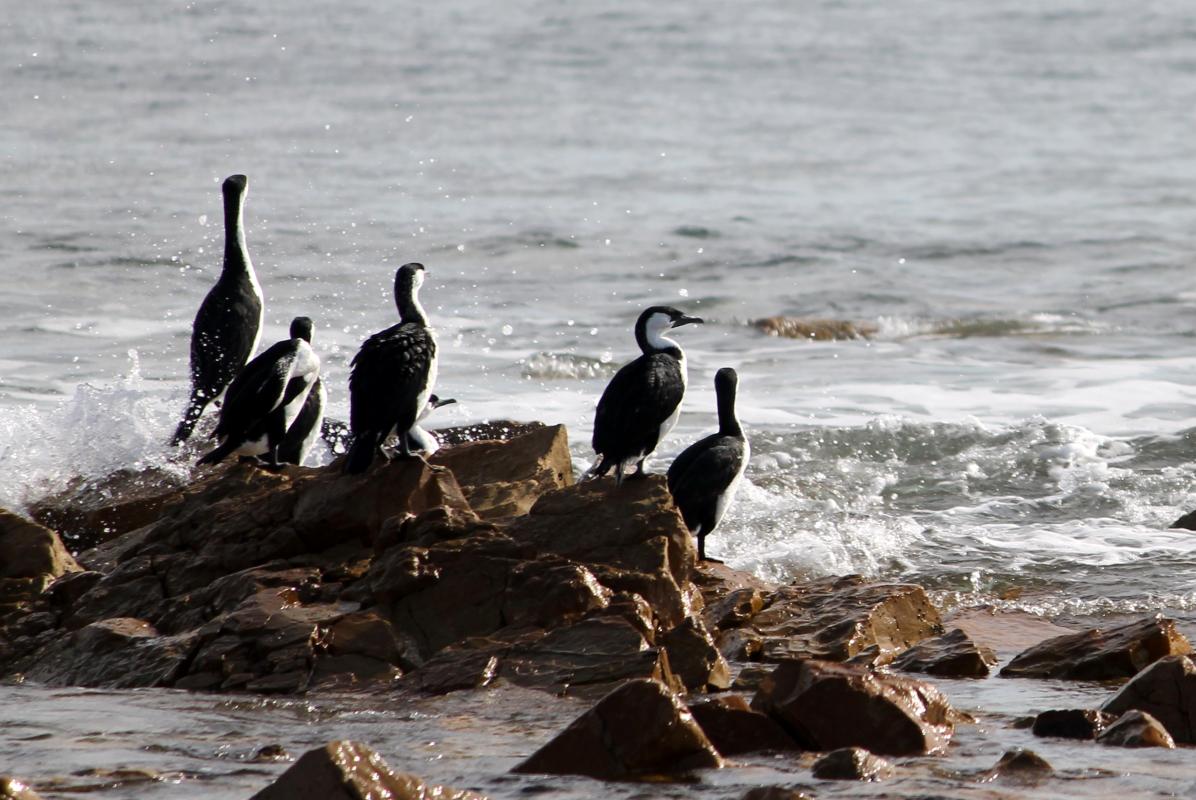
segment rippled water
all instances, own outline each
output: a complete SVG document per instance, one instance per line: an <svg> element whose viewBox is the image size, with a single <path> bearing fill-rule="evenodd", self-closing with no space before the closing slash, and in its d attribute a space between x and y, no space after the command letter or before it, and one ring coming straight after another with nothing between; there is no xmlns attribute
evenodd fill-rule
<svg viewBox="0 0 1196 800"><path fill-rule="evenodd" d="M164 446L184 403L189 320L218 270L221 242L219 180L235 171L249 174L248 240L266 295L267 341L282 336L292 315L313 316L335 416L345 414L347 362L364 335L391 323L390 275L401 262L420 259L431 271L424 295L444 346L440 389L460 402L438 413L441 425L504 416L569 424L578 465L586 466L592 406L610 372L634 354L630 325L644 305L669 301L709 321L678 333L690 356L691 391L680 423L656 467L714 424L712 374L726 364L741 371L741 410L756 456L738 504L710 543L711 554L775 579L853 571L925 582L945 604L993 604L1075 619L1160 609L1196 621L1196 538L1164 527L1196 504L1193 482L1194 214L1196 9L1180 0L1149 0L1128 11L1113 0L987 3L932 0L907 8L855 0L584 7L532 0L493 6L468 0L400 9L372 0L345 3L89 4L72 1L5 16L0 64L7 123L0 128L0 279L0 505L17 507L79 475L96 476L129 464L187 471ZM855 320L878 328L871 340L803 342L767 337L744 323L774 313Z"/></svg>

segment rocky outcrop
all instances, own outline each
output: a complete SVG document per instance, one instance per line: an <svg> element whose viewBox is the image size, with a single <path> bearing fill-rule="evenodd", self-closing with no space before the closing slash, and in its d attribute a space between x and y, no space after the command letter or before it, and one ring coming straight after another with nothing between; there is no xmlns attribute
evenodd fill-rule
<svg viewBox="0 0 1196 800"><path fill-rule="evenodd" d="M1037 715L1034 719L1031 730L1036 736L1091 740L1097 738L1117 717L1099 710L1079 709L1045 711Z"/></svg>
<svg viewBox="0 0 1196 800"><path fill-rule="evenodd" d="M717 696L703 702L691 703L689 707L694 718L721 755L730 756L757 751L788 751L801 749L797 742L774 720L765 714L752 709L746 699L739 695L730 694Z"/></svg>
<svg viewBox="0 0 1196 800"><path fill-rule="evenodd" d="M0 508L0 617L7 610L16 609L36 598L57 578L68 573L80 571L80 567L68 552L56 532Z"/></svg>
<svg viewBox="0 0 1196 800"><path fill-rule="evenodd" d="M865 749L857 747L848 747L834 750L818 759L812 766L812 774L816 779L832 780L880 781L893 776L893 767L891 763L874 755Z"/></svg>
<svg viewBox="0 0 1196 800"><path fill-rule="evenodd" d="M998 662L992 650L976 643L961 629L956 628L947 634L923 640L895 657L889 666L893 669L949 677L986 677Z"/></svg>
<svg viewBox="0 0 1196 800"><path fill-rule="evenodd" d="M1166 656L1191 653L1191 644L1176 628L1175 621L1158 616L1103 629L1094 629L1052 638L1042 642L1017 656L1000 671L1001 677L1029 677L1086 680L1100 680L1131 677L1153 662Z"/></svg>
<svg viewBox="0 0 1196 800"><path fill-rule="evenodd" d="M851 340L872 337L877 331L877 326L867 323L857 323L844 320L774 316L751 321L751 326L769 335L786 338L816 341Z"/></svg>
<svg viewBox="0 0 1196 800"><path fill-rule="evenodd" d="M751 708L772 715L805 749L825 751L846 747L861 747L881 755L911 755L942 752L953 735L955 721L960 717L936 688L918 680L876 672L860 666L805 660L782 663L766 678L752 701Z"/></svg>
<svg viewBox="0 0 1196 800"><path fill-rule="evenodd" d="M871 583L857 575L791 584L766 595L764 608L751 618L751 627L763 637L760 659L775 662L792 659L813 659L837 661L859 658L868 663L883 664L919 641L943 633L941 617L921 586L908 584Z"/></svg>
<svg viewBox="0 0 1196 800"><path fill-rule="evenodd" d="M520 773L573 774L611 780L650 775L674 775L696 769L721 767L723 760L680 700L663 684L650 680L637 680L626 683L607 696L513 770Z"/></svg>
<svg viewBox="0 0 1196 800"><path fill-rule="evenodd" d="M474 512L484 518L499 518L526 514L543 493L573 484L572 464L564 425L535 427L514 439L505 441L489 439L465 442L453 447L442 448L432 458L432 463L446 467L452 471Z"/></svg>
<svg viewBox="0 0 1196 800"><path fill-rule="evenodd" d="M1159 660L1136 676L1101 708L1106 712L1117 716L1134 709L1146 712L1161 722L1177 743L1188 745L1196 744L1196 664L1187 656L1168 656Z"/></svg>
<svg viewBox="0 0 1196 800"><path fill-rule="evenodd" d="M373 800L378 797L396 800L483 800L483 795L427 783L414 775L394 772L381 756L364 744L351 741L336 741L306 753L270 785L253 795L252 800Z"/></svg>
<svg viewBox="0 0 1196 800"><path fill-rule="evenodd" d="M1125 747L1160 747L1173 750L1176 746L1174 740L1162 723L1147 712L1134 709L1126 712L1096 737L1096 741L1102 744Z"/></svg>

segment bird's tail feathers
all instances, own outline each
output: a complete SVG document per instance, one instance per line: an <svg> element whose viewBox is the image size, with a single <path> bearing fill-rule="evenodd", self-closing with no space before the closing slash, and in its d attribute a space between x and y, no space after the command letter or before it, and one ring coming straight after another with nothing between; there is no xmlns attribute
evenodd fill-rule
<svg viewBox="0 0 1196 800"><path fill-rule="evenodd" d="M343 473L348 474L359 474L365 472L372 463L379 441L378 433L367 431L354 436L348 450L343 467Z"/></svg>
<svg viewBox="0 0 1196 800"><path fill-rule="evenodd" d="M239 443L227 438L223 443L202 457L197 463L201 465L218 464L234 452L240 445Z"/></svg>

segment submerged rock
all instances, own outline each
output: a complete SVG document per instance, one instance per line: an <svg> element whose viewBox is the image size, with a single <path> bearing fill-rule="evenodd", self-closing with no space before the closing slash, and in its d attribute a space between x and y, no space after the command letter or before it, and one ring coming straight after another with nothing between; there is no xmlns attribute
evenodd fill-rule
<svg viewBox="0 0 1196 800"><path fill-rule="evenodd" d="M783 662L765 680L751 702L752 708L767 713L779 722L806 749L823 751L856 746L882 755L912 755L942 752L954 733L954 723L960 716L936 688L923 681L876 672L860 666L805 660Z"/></svg>
<svg viewBox="0 0 1196 800"><path fill-rule="evenodd" d="M1166 656L1138 674L1101 708L1106 712L1117 716L1134 709L1146 712L1161 722L1176 742L1188 745L1196 744L1196 664L1187 656Z"/></svg>
<svg viewBox="0 0 1196 800"><path fill-rule="evenodd" d="M1091 740L1096 738L1114 721L1115 716L1098 710L1082 709L1046 710L1035 717L1032 724L1032 731L1036 736Z"/></svg>
<svg viewBox="0 0 1196 800"><path fill-rule="evenodd" d="M796 789L778 786L769 786L767 787L759 787L751 789L742 796L741 800L811 800L810 796Z"/></svg>
<svg viewBox="0 0 1196 800"><path fill-rule="evenodd" d="M394 772L381 756L364 744L351 741L336 741L306 753L271 784L252 796L252 800L374 800L380 798L395 800L483 800L482 795L427 783L414 775Z"/></svg>
<svg viewBox="0 0 1196 800"><path fill-rule="evenodd" d="M1048 762L1032 750L1021 748L1015 748L1005 752L992 768L982 776L981 780L988 781L999 780L1019 782L1036 782L1053 773L1053 768Z"/></svg>
<svg viewBox="0 0 1196 800"><path fill-rule="evenodd" d="M1126 747L1160 747L1173 750L1176 745L1174 740L1162 723L1147 712L1135 709L1126 712L1096 737L1096 741L1102 744Z"/></svg>
<svg viewBox="0 0 1196 800"><path fill-rule="evenodd" d="M816 761L812 767L812 773L815 778L830 780L880 781L893 776L893 767L891 763L874 755L866 749L858 747L847 747L831 751Z"/></svg>
<svg viewBox="0 0 1196 800"><path fill-rule="evenodd" d="M0 775L0 800L41 800L41 796L37 793L24 782L18 778L6 775Z"/></svg>
<svg viewBox="0 0 1196 800"><path fill-rule="evenodd" d="M80 567L69 553L55 532L6 510L0 508L0 613L6 607L15 608L36 598L57 578L66 574L81 571Z"/></svg>
<svg viewBox="0 0 1196 800"><path fill-rule="evenodd" d="M793 584L778 589L765 597L765 608L751 618L751 626L764 637L761 653L762 661L781 661L798 658L844 661L864 654L870 663L883 664L919 641L943 633L942 619L922 587L911 584L871 583L857 574ZM877 648L871 655L865 653L869 648Z"/></svg>
<svg viewBox="0 0 1196 800"><path fill-rule="evenodd" d="M1106 629L1093 629L1046 640L1020 654L1001 670L1000 677L1029 677L1086 680L1101 680L1133 676L1153 662L1165 656L1191 653L1191 644L1176 628L1174 621L1157 616L1127 623Z"/></svg>
<svg viewBox="0 0 1196 800"><path fill-rule="evenodd" d="M946 634L924 640L895 657L890 665L893 669L948 677L986 677L997 663L997 658L991 649L975 643L962 629L957 628Z"/></svg>
<svg viewBox="0 0 1196 800"><path fill-rule="evenodd" d="M876 334L878 327L869 323L857 323L844 320L809 318L797 318L781 316L774 316L751 321L751 326L767 334L785 338L819 341L867 339Z"/></svg>
<svg viewBox="0 0 1196 800"><path fill-rule="evenodd" d="M608 695L513 770L519 773L573 774L608 780L657 775L677 775L694 769L722 767L722 759L689 712L673 692L656 680L635 680L625 684Z"/></svg>

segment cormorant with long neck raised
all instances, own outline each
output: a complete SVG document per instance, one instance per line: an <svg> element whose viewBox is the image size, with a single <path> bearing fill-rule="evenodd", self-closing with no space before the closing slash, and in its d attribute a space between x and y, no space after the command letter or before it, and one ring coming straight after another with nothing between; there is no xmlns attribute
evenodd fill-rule
<svg viewBox="0 0 1196 800"><path fill-rule="evenodd" d="M248 179L243 175L233 175L225 179L222 187L224 210L225 243L223 269L217 282L205 297L193 322L190 350L191 393L188 406L171 442L176 445L188 439L207 405L219 399L256 349L259 341L263 312L262 294L247 250L243 226L243 211Z"/></svg>
<svg viewBox="0 0 1196 800"><path fill-rule="evenodd" d="M642 311L635 324L635 338L643 354L622 367L609 382L597 405L591 444L600 457L585 477L602 477L613 468L617 483L621 485L625 467L636 462L635 478L644 477L644 463L676 423L687 382L685 355L677 343L664 334L672 328L704 321L668 306L654 306Z"/></svg>
<svg viewBox="0 0 1196 800"><path fill-rule="evenodd" d="M319 375L320 361L310 345L313 324L308 317L297 317L291 324L289 339L276 343L248 363L229 386L214 435L222 439L218 447L201 458L198 464L214 464L235 453L251 456L267 456L266 462L273 467L279 466L278 451L289 429L298 415Z"/></svg>
<svg viewBox="0 0 1196 800"><path fill-rule="evenodd" d="M408 263L399 268L395 276L395 298L401 322L367 338L352 361L350 379L350 431L352 438L343 468L346 473L360 473L368 469L381 445L389 436L398 434L398 444L402 457L413 455L406 433L414 426L434 387L438 370L437 343L418 298L418 291L424 280L425 267L418 263Z"/></svg>
<svg viewBox="0 0 1196 800"><path fill-rule="evenodd" d="M741 428L735 409L738 375L732 368L721 368L715 375L719 430L686 448L670 465L667 475L668 486L689 530L697 536L699 559L703 561L716 561L707 558L704 545L706 537L717 527L736 492L750 457L750 445Z"/></svg>

